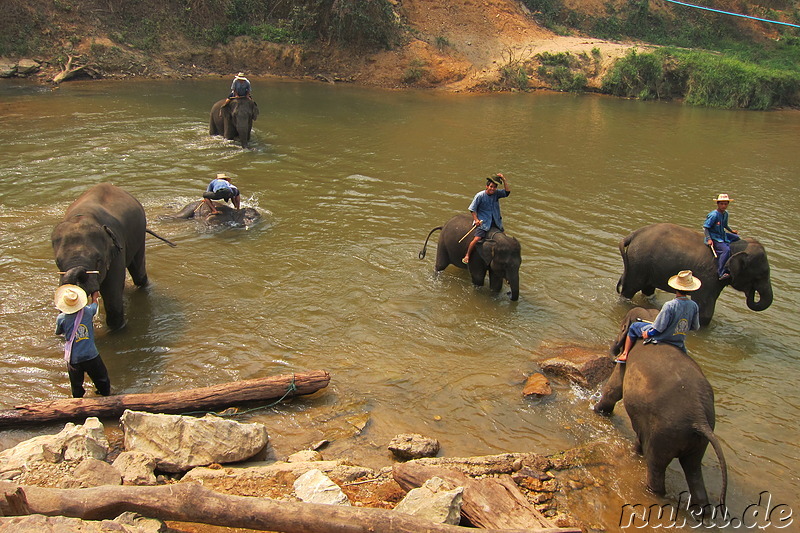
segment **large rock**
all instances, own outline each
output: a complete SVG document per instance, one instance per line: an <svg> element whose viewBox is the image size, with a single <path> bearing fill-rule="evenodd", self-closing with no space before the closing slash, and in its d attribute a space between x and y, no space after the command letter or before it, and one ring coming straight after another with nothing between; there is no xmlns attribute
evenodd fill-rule
<svg viewBox="0 0 800 533"><path fill-rule="evenodd" d="M296 496L304 502L311 503L350 506L350 501L338 485L318 469L312 469L307 472L296 479L293 485Z"/></svg>
<svg viewBox="0 0 800 533"><path fill-rule="evenodd" d="M84 488L111 485L122 485L122 477L120 473L116 468L104 461L92 458L85 458L77 467L73 473L73 478L65 483L65 488Z"/></svg>
<svg viewBox="0 0 800 533"><path fill-rule="evenodd" d="M155 485L157 481L154 471L156 467L156 459L147 453L136 451L126 451L119 454L112 464L122 475L122 481L124 485L144 485L146 486Z"/></svg>
<svg viewBox="0 0 800 533"><path fill-rule="evenodd" d="M0 517L0 533L60 533L64 532L85 533L166 533L172 530L159 520L147 518L127 512L112 520L92 521L69 517L57 516L32 515L8 517Z"/></svg>
<svg viewBox="0 0 800 533"><path fill-rule="evenodd" d="M11 479L22 473L30 464L39 462L54 463L65 461L80 461L87 458L105 460L109 451L109 445L102 425L98 419L94 417L86 418L84 425L76 425L72 423L67 423L62 431L55 435L41 435L20 443L14 447L0 452L0 479Z"/></svg>
<svg viewBox="0 0 800 533"><path fill-rule="evenodd" d="M17 68L16 63L9 60L5 58L0 58L0 78L8 78L12 77L16 74Z"/></svg>
<svg viewBox="0 0 800 533"><path fill-rule="evenodd" d="M400 434L390 441L388 448L397 458L402 460L417 459L424 457L433 457L437 455L441 446L437 440L417 434Z"/></svg>
<svg viewBox="0 0 800 533"><path fill-rule="evenodd" d="M601 352L594 348L589 348L578 346L563 346L548 350L551 356L540 360L541 369L545 373L556 375L567 379L587 389L592 389L610 376L614 366L613 360L607 354Z"/></svg>
<svg viewBox="0 0 800 533"><path fill-rule="evenodd" d="M552 389L549 381L545 376L540 373L535 373L527 378L522 394L526 397L540 397L552 395Z"/></svg>
<svg viewBox="0 0 800 533"><path fill-rule="evenodd" d="M184 472L196 466L243 461L252 457L265 448L269 440L266 426L256 423L244 424L209 414L201 418L177 415L155 414L126 410L120 418L124 433L124 446L126 451L137 451L147 453L155 458L157 469L167 472Z"/></svg>
<svg viewBox="0 0 800 533"><path fill-rule="evenodd" d="M453 487L439 477L432 477L425 482L423 486L410 490L406 496L395 506L394 510L429 520L434 522L455 525L459 524L461 516L461 511L463 487Z"/></svg>
<svg viewBox="0 0 800 533"><path fill-rule="evenodd" d="M17 75L22 76L27 76L36 72L40 69L40 63L34 60L28 59L21 59L17 65Z"/></svg>

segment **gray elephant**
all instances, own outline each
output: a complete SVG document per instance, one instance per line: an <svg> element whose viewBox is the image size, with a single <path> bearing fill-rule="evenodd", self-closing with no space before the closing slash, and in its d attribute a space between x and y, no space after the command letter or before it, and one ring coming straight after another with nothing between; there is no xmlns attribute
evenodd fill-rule
<svg viewBox="0 0 800 533"><path fill-rule="evenodd" d="M710 442L718 457L722 474L720 502L724 506L727 487L727 468L720 442L713 431L715 424L714 394L711 386L697 363L687 354L675 346L667 343L647 344L638 341L630 351L626 364L617 364L603 389L601 399L593 406L596 413L611 414L616 403L622 399L637 437L637 452L643 454L646 462L647 474L646 485L654 494L665 495L665 471L671 461L677 457L682 467L690 490L692 504L704 506L709 503L701 468L702 458ZM659 310L636 307L628 312L621 326L618 337L611 347L610 354L613 358L621 351L630 324L638 320L654 321Z"/></svg>
<svg viewBox="0 0 800 533"><path fill-rule="evenodd" d="M125 324L123 297L126 268L130 273L134 284L141 287L149 284L145 264L145 233L149 233L175 246L146 228L145 212L140 202L126 191L109 183L101 183L90 188L80 196L67 208L64 220L55 226L51 236L56 263L60 272L60 284L75 284L80 286L89 294L99 290L104 303L107 324L112 330L122 328Z"/></svg>
<svg viewBox="0 0 800 533"><path fill-rule="evenodd" d="M428 240L435 231L442 230L438 243L435 271L441 271L451 264L461 268L468 268L474 285L483 286L485 277L488 271L490 289L494 292L498 292L502 289L503 279L507 280L511 288L510 297L513 302L519 299L519 270L521 263L521 247L517 239L508 235L494 227L489 232L478 244L470 258L469 265L464 265L461 260L465 256L470 238L465 238L473 225L473 217L469 214L461 214L453 217L444 225L431 230L419 255L420 260L425 258Z"/></svg>
<svg viewBox="0 0 800 533"><path fill-rule="evenodd" d="M255 101L246 97L235 97L237 98L223 99L218 101L213 105L210 113L209 134L213 136L220 135L229 140L239 139L243 148L247 148L250 140L252 124L259 116L259 110Z"/></svg>
<svg viewBox="0 0 800 533"><path fill-rule="evenodd" d="M753 238L744 238L731 244L731 256L727 263L732 277L725 282L718 279L717 262L711 249L704 243L703 233L670 223L659 223L640 228L621 240L619 246L623 261L624 269L617 285L617 292L630 299L640 290L646 295L651 296L657 288L671 292L675 292L667 284L668 279L678 271L689 269L702 283L701 288L692 294L692 299L699 305L701 325L707 325L713 316L717 298L727 284L745 293L747 305L751 310L762 311L768 308L774 299L770 278L770 269L766 253L762 245Z"/></svg>
<svg viewBox="0 0 800 533"><path fill-rule="evenodd" d="M232 208L225 204L220 202L213 202L219 214L212 215L211 210L201 199L190 203L183 207L174 217L178 219L190 219L199 220L210 226L226 225L233 226L242 226L247 227L251 226L260 219L261 215L256 209L248 207L237 209Z"/></svg>

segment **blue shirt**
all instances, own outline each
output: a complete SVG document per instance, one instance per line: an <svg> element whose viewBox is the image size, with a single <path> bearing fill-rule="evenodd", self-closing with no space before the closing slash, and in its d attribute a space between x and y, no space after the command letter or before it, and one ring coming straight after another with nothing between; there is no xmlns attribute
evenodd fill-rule
<svg viewBox="0 0 800 533"><path fill-rule="evenodd" d="M93 318L98 309L98 304L95 302L84 307L81 321L74 338L70 360L71 365L91 360L100 355L94 343ZM58 316L56 322L56 335L65 335L67 342L72 334L77 313L67 314L62 312Z"/></svg>
<svg viewBox="0 0 800 533"><path fill-rule="evenodd" d="M728 224L728 211L722 212L716 209L708 214L703 226L707 233L707 234L713 241L725 243L730 243L731 240L725 230L731 230Z"/></svg>
<svg viewBox="0 0 800 533"><path fill-rule="evenodd" d="M658 342L666 342L677 346L685 351L684 341L687 333L691 330L696 330L700 328L699 319L699 308L696 303L687 297L676 297L663 305L652 326L658 333L650 336Z"/></svg>
<svg viewBox="0 0 800 533"><path fill-rule="evenodd" d="M511 192L504 189L497 189L495 193L490 196L485 190L481 191L476 194L468 209L471 212L475 212L478 219L483 221L479 228L488 232L492 225L495 225L498 229L503 230L502 217L500 212L499 199L509 196Z"/></svg>
<svg viewBox="0 0 800 533"><path fill-rule="evenodd" d="M234 196L238 195L239 193L238 189L229 182L223 179L216 178L210 182L207 188L207 192L216 192L222 189L230 189L233 193Z"/></svg>

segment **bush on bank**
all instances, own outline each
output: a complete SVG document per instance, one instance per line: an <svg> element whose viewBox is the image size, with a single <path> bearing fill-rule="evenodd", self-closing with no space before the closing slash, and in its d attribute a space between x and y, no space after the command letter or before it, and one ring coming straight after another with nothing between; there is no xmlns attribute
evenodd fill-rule
<svg viewBox="0 0 800 533"><path fill-rule="evenodd" d="M711 107L765 110L777 107L800 105L800 72L775 69L741 61L737 59L707 52L672 49L661 49L651 53L638 53L634 50L618 61L603 80L603 91L613 95L646 99L666 99L683 96L687 104Z"/></svg>
<svg viewBox="0 0 800 533"><path fill-rule="evenodd" d="M613 0L606 2L603 14L590 15L567 8L562 0L522 0L539 22L557 33L564 34L577 30L599 38L612 39L635 39L669 48L657 52L640 54L633 52L618 62L604 80L602 90L614 95L647 99L685 98L685 102L692 105L763 110L781 106L800 105L800 29L789 26L750 21L742 18L675 5L657 5L646 0ZM800 13L795 2L774 0L772 10L753 4L737 3L734 10L745 10L743 14L800 25ZM710 0L701 4L731 11L730 2ZM682 50L676 47L700 48L705 51Z"/></svg>

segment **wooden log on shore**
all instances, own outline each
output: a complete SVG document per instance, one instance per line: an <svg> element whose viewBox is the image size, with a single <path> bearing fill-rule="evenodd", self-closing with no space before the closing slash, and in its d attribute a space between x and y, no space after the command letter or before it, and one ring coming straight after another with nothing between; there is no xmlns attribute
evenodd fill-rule
<svg viewBox="0 0 800 533"><path fill-rule="evenodd" d="M395 464L393 468L393 478L406 491L422 486L429 478L438 477L447 481L453 485L463 487L462 500L462 515L478 528L493 529L515 529L536 530L554 528L553 523L534 507L519 490L509 475L505 474L497 477L474 479L450 468L423 465L412 462Z"/></svg>
<svg viewBox="0 0 800 533"><path fill-rule="evenodd" d="M365 533L379 531L383 533L461 533L480 531L487 533L580 533L580 528L534 528L499 530L479 530L437 523L393 510L283 501L264 498L228 495L216 492L194 483L180 483L155 487L133 486L108 486L80 489L55 489L16 485L10 482L0 481L0 515L39 514L49 516L65 516L91 520L112 519L126 511L135 512L147 517L165 520L288 533Z"/></svg>
<svg viewBox="0 0 800 533"><path fill-rule="evenodd" d="M0 430L23 425L47 423L57 421L82 419L93 416L98 418L119 417L126 409L156 413L177 413L212 410L252 401L259 401L310 394L327 386L331 377L327 371L317 370L248 380L177 392L125 394L102 397L61 399L20 405L12 409L0 410Z"/></svg>

